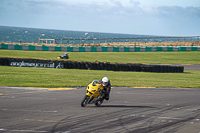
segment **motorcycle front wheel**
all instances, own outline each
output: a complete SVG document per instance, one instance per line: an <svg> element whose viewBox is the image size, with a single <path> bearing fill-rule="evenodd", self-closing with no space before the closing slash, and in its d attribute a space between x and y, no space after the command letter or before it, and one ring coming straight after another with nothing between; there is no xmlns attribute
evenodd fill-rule
<svg viewBox="0 0 200 133"><path fill-rule="evenodd" d="M90 99L90 97L86 95L85 95L81 103L81 106L84 107L87 105Z"/></svg>

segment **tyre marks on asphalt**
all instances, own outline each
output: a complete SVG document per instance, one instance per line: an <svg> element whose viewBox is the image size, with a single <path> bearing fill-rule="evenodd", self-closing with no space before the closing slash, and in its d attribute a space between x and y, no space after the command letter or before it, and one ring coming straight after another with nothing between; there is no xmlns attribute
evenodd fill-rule
<svg viewBox="0 0 200 133"><path fill-rule="evenodd" d="M130 116L129 119L126 118L122 120L120 119L122 114L130 114L131 110L134 109L138 110L138 113L143 111L140 110L139 112L138 108L140 108L139 106L118 106L120 105L112 106L108 106L104 105L98 108L104 112L104 113L100 113L96 114L95 112L92 114L86 115L88 114L74 115L76 116L67 117L61 121L65 121L65 123L57 123L52 130L52 133L57 131L66 132L64 131L79 132L91 132L95 131L104 132L126 132L129 130L126 128L124 128L123 123L122 125L121 121L128 121L129 124L129 122ZM106 114L105 115L105 110L110 108L122 108L122 110L112 112L108 112L108 114ZM153 107L145 106L141 106L142 109L143 108L145 111L145 108L151 108ZM138 121L141 121L141 117L140 119L138 119ZM137 121L137 120L133 120L135 121L132 120L132 122Z"/></svg>
<svg viewBox="0 0 200 133"><path fill-rule="evenodd" d="M77 88L49 88L35 87L28 87L29 89L33 89L46 90L77 90Z"/></svg>
<svg viewBox="0 0 200 133"><path fill-rule="evenodd" d="M130 131L132 132L174 132L179 130L179 131L181 130L185 132L186 129L189 128L193 127L195 125L191 125L195 123L198 124L199 124L199 119L198 119L200 114L199 112L194 110L192 111L181 110L177 111L177 108L180 108L180 105L176 106L174 106L164 109L166 110L161 110L161 111L149 114L137 116L131 115L134 117L139 117L143 118L146 117L148 122L148 118L149 120L149 126L145 126L145 123L144 125L140 127L136 127L135 130ZM196 128L194 128L198 131L200 131L200 127ZM186 126L187 126L187 128L183 128ZM148 124L147 122L146 124Z"/></svg>
<svg viewBox="0 0 200 133"><path fill-rule="evenodd" d="M50 120L36 119L23 119L26 121L40 122L54 123L63 122L65 121L58 121Z"/></svg>
<svg viewBox="0 0 200 133"><path fill-rule="evenodd" d="M16 109L12 109L0 108L1 111L6 111L19 112L33 112L46 113L56 113L59 111L56 110L52 110L54 111L48 110L49 111L45 110L30 110Z"/></svg>
<svg viewBox="0 0 200 133"><path fill-rule="evenodd" d="M81 132L83 133L96 131L101 132L157 132L174 132L181 129L181 128L186 127L190 128L200 124L200 112L196 109L189 111L188 108L192 108L184 105L175 105L173 106L167 106L155 108L146 106L147 107L141 107L137 106L133 107L122 107L123 109L119 111L109 112L107 116L105 113L101 113L95 114L95 113L87 115L88 114L84 114L69 116L57 123L50 132ZM101 106L105 109L115 107L117 108L117 106L107 106L103 105L106 107ZM200 127L195 127L196 131L200 131ZM99 109L103 109L100 106ZM174 112L176 112L175 114L174 116Z"/></svg>
<svg viewBox="0 0 200 133"><path fill-rule="evenodd" d="M49 131L44 131L30 130L24 130L14 129L10 129L0 128L0 132L19 132L32 133L46 133Z"/></svg>

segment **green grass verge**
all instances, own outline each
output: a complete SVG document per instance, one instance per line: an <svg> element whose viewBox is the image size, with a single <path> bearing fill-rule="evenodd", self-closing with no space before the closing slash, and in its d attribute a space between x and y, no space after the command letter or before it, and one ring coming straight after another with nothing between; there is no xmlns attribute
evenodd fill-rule
<svg viewBox="0 0 200 133"><path fill-rule="evenodd" d="M159 87L172 87L195 88L200 88L200 71L186 71L183 73L157 73L135 72L123 72L88 70L64 69L33 68L17 67L0 66L0 86L13 86L36 87L69 87L86 86L89 81L96 79L100 79L105 76L109 77L113 86L136 86ZM200 56L199 51L195 51L191 52L68 52L71 61L88 61L93 62L97 60L102 62L121 63L139 63L162 64L200 64ZM0 57L26 58L39 59L57 60L58 56L63 54L65 52L47 51L31 51L9 50L0 50Z"/></svg>
<svg viewBox="0 0 200 133"><path fill-rule="evenodd" d="M32 87L68 87L87 86L87 83L95 79L100 80L103 76L107 76L111 81L112 86L122 86L155 87L172 87L195 88L200 88L200 81L199 83L200 75L200 71L187 71L183 73L157 73L135 72L122 72L106 71L88 70L66 69L60 69L40 68L18 67L4 66L0 66L0 86L9 86Z"/></svg>
<svg viewBox="0 0 200 133"><path fill-rule="evenodd" d="M114 62L123 63L138 63L159 64L200 64L200 52L198 51L190 51L192 52L186 51L188 52L68 52L70 60L75 61L86 61L93 62L97 60L101 62L107 62L116 63ZM0 50L0 57L8 57L23 58L42 59L53 60L57 60L57 57L61 55L66 52L46 51L30 51L10 50Z"/></svg>

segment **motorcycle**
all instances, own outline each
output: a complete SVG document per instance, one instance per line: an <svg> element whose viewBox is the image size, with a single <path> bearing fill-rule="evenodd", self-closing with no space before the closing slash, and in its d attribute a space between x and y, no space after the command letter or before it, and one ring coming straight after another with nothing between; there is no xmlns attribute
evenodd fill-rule
<svg viewBox="0 0 200 133"><path fill-rule="evenodd" d="M105 91L102 85L99 81L95 80L91 82L90 82L87 87L86 90L86 94L83 99L81 103L81 106L84 107L88 104L95 104L96 106L100 106L102 103L104 99L103 98L105 95Z"/></svg>

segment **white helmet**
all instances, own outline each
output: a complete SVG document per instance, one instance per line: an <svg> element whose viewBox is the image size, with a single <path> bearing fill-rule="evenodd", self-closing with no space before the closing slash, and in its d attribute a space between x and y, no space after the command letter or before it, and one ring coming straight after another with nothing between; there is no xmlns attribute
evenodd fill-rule
<svg viewBox="0 0 200 133"><path fill-rule="evenodd" d="M105 86L108 84L109 80L107 77L103 77L105 78L102 78L102 85Z"/></svg>

